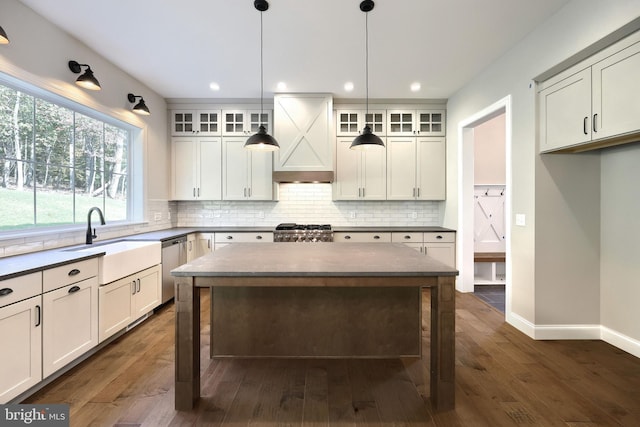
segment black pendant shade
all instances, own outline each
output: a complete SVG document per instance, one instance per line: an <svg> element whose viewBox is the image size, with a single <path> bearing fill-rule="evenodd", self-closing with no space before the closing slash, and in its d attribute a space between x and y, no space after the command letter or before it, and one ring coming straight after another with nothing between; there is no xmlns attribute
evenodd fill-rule
<svg viewBox="0 0 640 427"><path fill-rule="evenodd" d="M375 147L379 146L384 147L384 143L381 138L372 133L371 129L367 124L363 130L361 134L355 138L350 146L351 149L357 150L361 150L366 149L370 147Z"/></svg>
<svg viewBox="0 0 640 427"><path fill-rule="evenodd" d="M254 151L274 151L280 148L278 143L275 138L268 134L261 122L257 133L248 138L244 145L244 148ZM260 52L261 104L260 120L262 120L263 114L263 49L263 34L262 13L268 9L269 5L266 0L254 0L254 6L260 13Z"/></svg>
<svg viewBox="0 0 640 427"><path fill-rule="evenodd" d="M138 96L131 93L129 93L127 97L128 97L128 101L131 103L135 102L136 98L140 98L140 100L132 109L133 112L140 115L150 115L150 111L145 102L142 96Z"/></svg>
<svg viewBox="0 0 640 427"><path fill-rule="evenodd" d="M244 147L251 150L258 151L274 151L279 149L279 145L275 138L267 133L265 127L261 125L257 133L249 137L245 143Z"/></svg>
<svg viewBox="0 0 640 427"><path fill-rule="evenodd" d="M92 70L88 64L80 64L76 61L71 60L68 63L69 68L72 72L77 74L81 73L81 67L87 67L84 73L79 76L76 80L76 84L79 86L89 90L101 90L101 87L98 81L93 74Z"/></svg>
<svg viewBox="0 0 640 427"><path fill-rule="evenodd" d="M384 147L384 143L379 137L372 133L371 127L365 123L365 127L360 135L356 137L350 146L350 149L359 150L363 150L372 147ZM368 103L369 99L368 90L368 14L374 8L375 4L373 0L363 0L360 4L360 10L365 13L365 43L366 49L365 49L366 89L366 118L368 115Z"/></svg>
<svg viewBox="0 0 640 427"><path fill-rule="evenodd" d="M0 25L0 44L9 44L10 42L10 41L6 33L2 27Z"/></svg>

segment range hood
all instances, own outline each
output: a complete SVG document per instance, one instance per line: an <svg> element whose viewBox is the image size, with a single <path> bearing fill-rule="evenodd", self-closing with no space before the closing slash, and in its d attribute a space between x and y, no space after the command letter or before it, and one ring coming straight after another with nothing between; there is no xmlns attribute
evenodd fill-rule
<svg viewBox="0 0 640 427"><path fill-rule="evenodd" d="M273 171L273 181L280 183L331 183L334 179L334 171Z"/></svg>

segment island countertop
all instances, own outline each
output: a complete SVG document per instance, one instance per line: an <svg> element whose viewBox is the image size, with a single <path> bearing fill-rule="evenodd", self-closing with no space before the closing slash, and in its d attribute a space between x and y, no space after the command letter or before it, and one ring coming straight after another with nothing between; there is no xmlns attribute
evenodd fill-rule
<svg viewBox="0 0 640 427"><path fill-rule="evenodd" d="M454 276L458 274L456 270L403 244L395 243L353 243L348 245L337 243L300 243L279 242L275 243L238 243L226 246L212 253L196 259L171 271L171 275L178 277L231 277L235 276L250 277L280 277L293 276L338 277L425 276Z"/></svg>

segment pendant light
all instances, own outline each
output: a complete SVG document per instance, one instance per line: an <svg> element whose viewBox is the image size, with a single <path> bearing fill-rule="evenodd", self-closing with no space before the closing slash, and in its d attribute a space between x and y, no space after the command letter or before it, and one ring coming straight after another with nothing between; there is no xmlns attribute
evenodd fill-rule
<svg viewBox="0 0 640 427"><path fill-rule="evenodd" d="M264 92L263 87L264 83L263 72L263 28L262 13L268 9L269 5L266 0L254 0L254 6L260 13L260 72L261 84L261 107L259 119L259 129L257 133L248 138L244 146L247 149L255 151L274 151L279 149L279 145L275 138L268 134L262 123L263 113L263 96Z"/></svg>
<svg viewBox="0 0 640 427"><path fill-rule="evenodd" d="M373 0L365 0L360 3L360 10L365 12L365 48L366 88L366 105L365 126L361 134L355 138L350 147L351 149L358 150L363 150L372 147L384 147L384 143L379 137L372 133L372 129L366 121L368 114L369 97L368 90L368 60L368 12L374 9L375 4Z"/></svg>

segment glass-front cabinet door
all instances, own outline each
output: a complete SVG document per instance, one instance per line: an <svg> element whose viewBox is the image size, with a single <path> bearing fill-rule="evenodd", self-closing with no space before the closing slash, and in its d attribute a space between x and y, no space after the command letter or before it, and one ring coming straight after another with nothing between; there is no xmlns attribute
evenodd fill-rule
<svg viewBox="0 0 640 427"><path fill-rule="evenodd" d="M259 127L262 123L268 133L272 134L271 116L271 112L269 111L251 110L236 110L230 111L225 110L222 112L223 118L223 134L227 136L248 136L258 132Z"/></svg>
<svg viewBox="0 0 640 427"><path fill-rule="evenodd" d="M367 114L366 110L336 110L336 136L359 136L367 123L370 126L373 133L379 136L386 136L386 128L385 124L386 112L383 110L369 111Z"/></svg>
<svg viewBox="0 0 640 427"><path fill-rule="evenodd" d="M216 136L221 134L221 128L220 124L221 114L220 110L172 110L171 118L171 132L173 136L185 136L189 135Z"/></svg>
<svg viewBox="0 0 640 427"><path fill-rule="evenodd" d="M258 110L254 111L250 111L247 113L248 121L247 126L248 134L252 135L258 132L260 125L264 126L268 134L272 134L271 123L271 116L270 112L266 111L261 112Z"/></svg>
<svg viewBox="0 0 640 427"><path fill-rule="evenodd" d="M418 110L416 114L417 120L417 132L419 135L438 136L445 136L445 112L442 110Z"/></svg>
<svg viewBox="0 0 640 427"><path fill-rule="evenodd" d="M223 135L245 135L245 111L223 111Z"/></svg>
<svg viewBox="0 0 640 427"><path fill-rule="evenodd" d="M415 111L388 110L387 115L387 135L392 136L413 136L415 129L414 127Z"/></svg>

